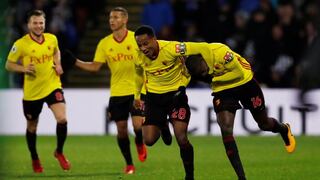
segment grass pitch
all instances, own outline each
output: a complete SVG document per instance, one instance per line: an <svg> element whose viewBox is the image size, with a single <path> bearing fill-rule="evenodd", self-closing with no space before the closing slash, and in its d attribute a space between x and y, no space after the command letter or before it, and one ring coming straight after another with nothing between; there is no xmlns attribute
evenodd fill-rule
<svg viewBox="0 0 320 180"><path fill-rule="evenodd" d="M123 170L125 163L121 155L114 136L69 136L66 143L64 152L72 164L71 170L67 172L62 171L57 161L53 156L56 141L54 136L39 136L37 140L38 152L45 172L41 174L36 174L32 172L31 161L24 136L0 136L0 180L21 179L33 179L37 180L48 179L104 180L180 180L184 179L184 171L176 141L170 146L165 146L161 139L153 146L148 148L148 158L143 164L138 160L137 153L133 142L133 137L131 137L131 150L134 163L136 167L136 173L132 175L124 175ZM246 137L236 137L237 143L248 180L315 180L320 178L320 137L306 137L304 136L296 137L297 145L296 151L292 154L287 154L285 150L280 136L250 136ZM191 136L190 139L194 147L195 155L195 179L200 180L233 180L237 179L235 174L226 156L222 142L220 137L210 136Z"/></svg>

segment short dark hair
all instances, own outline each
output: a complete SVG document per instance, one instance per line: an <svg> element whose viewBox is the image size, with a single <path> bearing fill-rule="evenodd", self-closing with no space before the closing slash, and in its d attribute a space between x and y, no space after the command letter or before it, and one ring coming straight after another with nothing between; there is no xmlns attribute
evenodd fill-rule
<svg viewBox="0 0 320 180"><path fill-rule="evenodd" d="M111 10L110 12L114 11L118 11L123 13L123 16L124 14L127 18L128 16L128 11L124 8L119 6L117 7L116 7L112 9Z"/></svg>
<svg viewBox="0 0 320 180"><path fill-rule="evenodd" d="M187 68L190 75L197 80L205 82L211 84L212 82L213 75L209 74L203 75L204 74L199 74L201 71L202 65L201 67L201 62L203 62L207 64L201 54L197 54L195 55L191 55L186 58L185 59L185 65Z"/></svg>
<svg viewBox="0 0 320 180"><path fill-rule="evenodd" d="M151 26L145 25L143 25L139 27L135 30L134 36L138 36L141 35L146 34L150 37L155 37L155 33L153 28Z"/></svg>
<svg viewBox="0 0 320 180"><path fill-rule="evenodd" d="M185 59L185 64L188 70L191 75L196 75L196 72L200 71L199 70L200 65L201 61L205 61L204 60L201 54L198 54L194 55L190 55L186 58Z"/></svg>
<svg viewBox="0 0 320 180"><path fill-rule="evenodd" d="M45 19L46 16L44 12L45 11L39 10L32 10L28 12L27 15L27 21L28 23L32 15L33 16L43 16Z"/></svg>

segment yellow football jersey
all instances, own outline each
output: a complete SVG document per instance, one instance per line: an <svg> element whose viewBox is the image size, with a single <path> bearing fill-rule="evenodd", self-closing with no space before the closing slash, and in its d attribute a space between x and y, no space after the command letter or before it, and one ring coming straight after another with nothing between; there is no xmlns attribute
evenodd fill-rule
<svg viewBox="0 0 320 180"><path fill-rule="evenodd" d="M211 52L209 53L203 53L202 55L207 63L209 67L209 74L213 74L212 89L213 92L218 92L227 89L233 88L244 84L249 81L253 78L253 73L250 64L242 57L238 54L233 51L227 46L223 44L219 43L211 43L209 45Z"/></svg>
<svg viewBox="0 0 320 180"><path fill-rule="evenodd" d="M107 36L100 41L95 52L94 61L102 63L107 63L109 68L111 72L111 82L110 86L111 96L120 96L133 95L135 91L135 72L134 57L138 57L136 55L138 47L135 40L133 31L127 31L126 37L120 42L114 39L112 34Z"/></svg>
<svg viewBox="0 0 320 180"><path fill-rule="evenodd" d="M145 75L145 83L147 91L153 93L161 94L177 90L181 86L187 86L190 80L190 76L186 72L182 60L184 55L197 54L202 53L202 51L208 50L208 43L190 43L188 42L184 43L172 41L157 40L159 47L159 53L156 59L152 60L147 57L141 52L139 52L138 57L136 59L136 65L142 67L144 71ZM135 97L138 97L137 93Z"/></svg>
<svg viewBox="0 0 320 180"><path fill-rule="evenodd" d="M41 43L36 42L29 34L26 35L16 41L10 51L8 57L8 61L16 63L21 61L22 65L26 67L30 64L35 64L35 76L24 74L24 84L23 86L24 94L23 100L37 100L45 97L51 93L54 89L62 88L60 78L56 73L54 66L53 56L56 51L59 50L58 43L56 36L52 34L48 33L44 33L44 41Z"/></svg>

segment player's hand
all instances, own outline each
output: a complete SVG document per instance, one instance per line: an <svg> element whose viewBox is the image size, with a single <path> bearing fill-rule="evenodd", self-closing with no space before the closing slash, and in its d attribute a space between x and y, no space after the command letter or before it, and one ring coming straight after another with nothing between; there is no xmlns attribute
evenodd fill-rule
<svg viewBox="0 0 320 180"><path fill-rule="evenodd" d="M54 68L56 72L56 74L60 76L60 74L61 76L64 72L61 65L55 65Z"/></svg>
<svg viewBox="0 0 320 180"><path fill-rule="evenodd" d="M27 67L24 68L24 73L28 75L35 76L36 71L35 70L35 65L33 64L28 64Z"/></svg>
<svg viewBox="0 0 320 180"><path fill-rule="evenodd" d="M134 102L133 106L134 106L135 109L144 110L144 101L143 101L139 99L135 99Z"/></svg>

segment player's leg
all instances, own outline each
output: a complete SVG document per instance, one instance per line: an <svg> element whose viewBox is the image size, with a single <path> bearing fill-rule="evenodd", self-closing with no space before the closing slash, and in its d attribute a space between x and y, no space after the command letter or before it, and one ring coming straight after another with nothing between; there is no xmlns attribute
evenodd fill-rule
<svg viewBox="0 0 320 180"><path fill-rule="evenodd" d="M31 101L27 101L23 100L23 107L24 115L27 121L26 135L26 139L29 151L31 156L32 162L33 170L35 173L39 173L43 172L43 168L40 161L37 151L36 145L37 133L37 128L39 117L39 115L42 109L43 104L43 100L41 99L42 100Z"/></svg>
<svg viewBox="0 0 320 180"><path fill-rule="evenodd" d="M147 125L143 125L142 130L143 134L143 138L144 142L147 146L151 146L155 144L160 137L160 129L157 125L149 124L145 124Z"/></svg>
<svg viewBox="0 0 320 180"><path fill-rule="evenodd" d="M141 162L143 162L146 160L147 156L147 149L143 141L142 130L142 125L144 121L145 117L144 112L144 106L139 108L134 108L136 107L132 106L131 114L132 120L133 128L135 135L135 140L136 148L138 153L138 157ZM144 101L145 99L145 95L140 98ZM132 105L133 103L134 98L132 95Z"/></svg>
<svg viewBox="0 0 320 180"><path fill-rule="evenodd" d="M170 120L172 123L175 136L180 149L180 155L183 162L184 167L185 171L185 179L188 180L193 180L194 178L194 152L192 144L189 141L187 134L188 130L188 126L190 118L190 108L188 104L188 99L184 89L180 90L175 93L173 98L172 109L170 109Z"/></svg>
<svg viewBox="0 0 320 180"><path fill-rule="evenodd" d="M144 110L145 116L145 120L142 127L142 131L144 143L148 146L152 146L153 145L157 142L160 137L161 133L161 128L162 126L167 120L166 106L162 106L165 101L166 95L160 94L148 93L146 94L145 103L145 112Z"/></svg>
<svg viewBox="0 0 320 180"><path fill-rule="evenodd" d="M214 97L213 101L214 109L217 115L217 120L220 127L223 142L227 156L239 179L245 179L245 174L235 139L234 140L233 129L236 110L242 108L239 103L237 97L237 93L242 89L236 88L230 89L232 90L227 90L212 94Z"/></svg>
<svg viewBox="0 0 320 180"><path fill-rule="evenodd" d="M295 139L291 131L290 125L287 123L281 123L275 119L267 116L266 110L261 110L263 111L251 111L255 121L257 122L260 129L264 131L270 131L274 133L280 133L281 136L285 144L285 147L288 153L290 153L294 152L296 144Z"/></svg>
<svg viewBox="0 0 320 180"><path fill-rule="evenodd" d="M135 167L134 167L131 153L130 146L129 134L128 133L127 120L116 120L117 132L117 142L121 152L125 160L126 164L124 171L127 174L133 174L135 171Z"/></svg>
<svg viewBox="0 0 320 180"><path fill-rule="evenodd" d="M161 125L160 129L161 133L161 137L164 143L169 146L170 145L172 144L172 137L169 126L169 121L165 123L166 124Z"/></svg>
<svg viewBox="0 0 320 180"><path fill-rule="evenodd" d="M245 91L241 97L242 97L241 102L245 107L245 108L249 109L254 119L257 123L260 129L264 131L271 131L275 133L280 133L283 140L284 141L287 152L292 153L295 149L295 141L294 137L291 132L291 130L289 124L280 123L280 122L273 118L268 117L265 107L265 101L263 93L260 87L255 80L251 80L245 87L243 91Z"/></svg>
<svg viewBox="0 0 320 180"><path fill-rule="evenodd" d="M131 96L121 96L117 97L110 97L109 101L108 112L109 118L111 121L115 121L117 129L117 137L116 135L118 146L124 159L126 163L126 167L124 169L124 173L129 174L133 174L135 171L135 169L132 158L130 146L130 142L128 130L128 120L130 109L131 111L132 103Z"/></svg>
<svg viewBox="0 0 320 180"><path fill-rule="evenodd" d="M239 179L246 179L245 177L245 173L243 167L240 157L236 142L233 135L233 130L235 114L235 111L232 112L224 110L226 111L221 111L217 113L217 120L220 127L223 142L226 152L227 156L235 171Z"/></svg>
<svg viewBox="0 0 320 180"><path fill-rule="evenodd" d="M136 147L138 154L139 159L142 163L143 162L146 160L147 156L147 149L143 141L142 132L142 124L144 120L144 116L140 116L134 115L136 116L132 116L133 130L134 128L135 137L135 141Z"/></svg>
<svg viewBox="0 0 320 180"><path fill-rule="evenodd" d="M173 120L173 128L176 139L180 149L180 156L183 162L184 167L186 175L185 178L187 180L193 180L194 178L194 150L192 145L189 140L187 136L188 123L186 122L181 121Z"/></svg>
<svg viewBox="0 0 320 180"><path fill-rule="evenodd" d="M47 97L45 99L55 118L57 123L56 128L57 145L55 150L54 153L54 157L58 160L60 165L63 170L68 170L72 167L69 161L65 156L63 152L64 145L67 137L67 127L66 108L65 101L62 90L58 89L54 91Z"/></svg>

